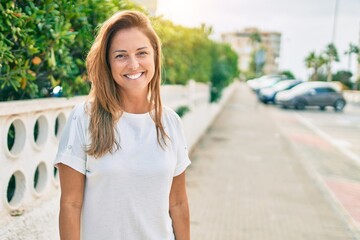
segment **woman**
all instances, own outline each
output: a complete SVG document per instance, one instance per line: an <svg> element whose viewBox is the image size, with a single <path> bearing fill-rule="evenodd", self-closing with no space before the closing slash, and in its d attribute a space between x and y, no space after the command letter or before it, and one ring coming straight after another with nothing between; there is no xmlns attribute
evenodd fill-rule
<svg viewBox="0 0 360 240"><path fill-rule="evenodd" d="M147 17L139 12L131 11L124 11L115 14L103 24L87 58L88 77L93 81L89 101L74 108L63 131L55 163L59 170L61 189L60 212L59 220L61 239L108 240L175 240L190 239L189 212L185 184L185 170L190 163L180 120L177 114L169 108L162 106L160 96L161 68L161 49L160 42Z"/></svg>

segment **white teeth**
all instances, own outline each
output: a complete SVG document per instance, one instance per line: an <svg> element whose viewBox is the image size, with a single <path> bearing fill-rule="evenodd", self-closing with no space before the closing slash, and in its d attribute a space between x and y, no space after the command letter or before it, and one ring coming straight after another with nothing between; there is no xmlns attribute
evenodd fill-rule
<svg viewBox="0 0 360 240"><path fill-rule="evenodd" d="M141 73L136 73L138 74L130 75L129 74L125 75L125 76L133 80L137 79L143 74Z"/></svg>

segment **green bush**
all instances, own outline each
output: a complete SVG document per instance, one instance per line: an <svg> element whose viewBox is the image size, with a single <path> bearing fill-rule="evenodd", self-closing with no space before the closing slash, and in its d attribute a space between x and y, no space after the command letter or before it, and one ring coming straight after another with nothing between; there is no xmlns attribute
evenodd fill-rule
<svg viewBox="0 0 360 240"><path fill-rule="evenodd" d="M79 95L88 93L90 85L87 80L84 60L94 38L96 27L117 10L133 8L134 6L123 1L93 0L86 0L32 1L8 1L0 4L0 88L0 101L45 97L49 97L49 89L58 85L62 85L65 96Z"/></svg>
<svg viewBox="0 0 360 240"><path fill-rule="evenodd" d="M212 32L211 28L207 27L203 25L198 28L188 28L174 24L161 18L155 19L155 26L163 43L164 67L164 77L165 83L172 84L181 84L185 85L191 78L198 82L211 83L211 101L217 101L221 96L222 90L231 83L231 81L239 75L238 64L238 55L233 51L229 45L212 41L209 37Z"/></svg>
<svg viewBox="0 0 360 240"><path fill-rule="evenodd" d="M178 117L182 117L191 110L190 109L188 106L187 106L184 105L179 107L176 109L176 113L180 116Z"/></svg>
<svg viewBox="0 0 360 240"><path fill-rule="evenodd" d="M7 0L0 3L0 101L48 97L50 90L56 86L62 86L64 96L82 95L88 93L90 86L86 73L85 62L86 55L94 39L98 26L106 19L117 11L127 9L143 10L136 5L123 0L89 0L27 1L23 0L15 1ZM163 50L164 82L171 84L185 84L191 79L201 82L210 82L220 97L221 90L237 75L237 57L230 47L210 40L211 29L204 26L196 28L189 28L177 25L160 17L152 19L163 44Z"/></svg>
<svg viewBox="0 0 360 240"><path fill-rule="evenodd" d="M238 63L238 56L231 48L228 44L217 44L212 44L212 66L211 79L210 102L216 102L221 96L222 90L232 82L235 78L239 76Z"/></svg>
<svg viewBox="0 0 360 240"><path fill-rule="evenodd" d="M280 71L280 75L284 75L287 76L288 79L295 79L295 75L290 71L289 70L285 70L281 72Z"/></svg>
<svg viewBox="0 0 360 240"><path fill-rule="evenodd" d="M349 71L345 70L340 70L333 75L332 80L333 81L338 81L342 83L344 85L349 89L353 89L353 84L355 84L351 81L351 77L354 75Z"/></svg>
<svg viewBox="0 0 360 240"><path fill-rule="evenodd" d="M212 62L210 45L211 47L211 41L209 38L210 30L204 26L197 28L189 28L173 24L172 22L161 18L154 18L154 24L155 28L158 33L161 40L162 40L163 52L164 59L163 57L164 74L163 79L165 84L180 84L185 85L191 78L198 82L209 82L211 77L211 72Z"/></svg>

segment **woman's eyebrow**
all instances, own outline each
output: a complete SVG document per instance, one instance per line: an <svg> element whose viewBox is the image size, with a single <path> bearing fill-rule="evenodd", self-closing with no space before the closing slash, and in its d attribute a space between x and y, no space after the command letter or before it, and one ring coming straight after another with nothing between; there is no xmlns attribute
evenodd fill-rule
<svg viewBox="0 0 360 240"><path fill-rule="evenodd" d="M124 50L116 50L114 51L113 52L113 53L122 52L126 53L128 51ZM137 51L142 50L147 48L149 47L144 46L146 47L141 47L136 50Z"/></svg>
<svg viewBox="0 0 360 240"><path fill-rule="evenodd" d="M116 50L112 52L114 53L121 52L125 52L126 53L128 51L124 50Z"/></svg>

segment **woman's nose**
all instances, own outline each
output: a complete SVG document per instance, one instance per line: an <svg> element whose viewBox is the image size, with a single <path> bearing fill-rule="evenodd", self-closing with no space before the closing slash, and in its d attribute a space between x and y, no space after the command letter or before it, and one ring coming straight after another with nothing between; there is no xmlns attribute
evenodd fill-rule
<svg viewBox="0 0 360 240"><path fill-rule="evenodd" d="M139 63L137 59L135 58L137 57L131 57L130 56L128 65L129 69L134 70L135 70L139 67Z"/></svg>

